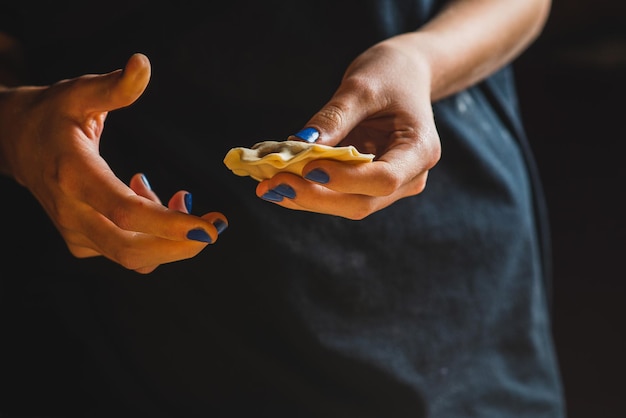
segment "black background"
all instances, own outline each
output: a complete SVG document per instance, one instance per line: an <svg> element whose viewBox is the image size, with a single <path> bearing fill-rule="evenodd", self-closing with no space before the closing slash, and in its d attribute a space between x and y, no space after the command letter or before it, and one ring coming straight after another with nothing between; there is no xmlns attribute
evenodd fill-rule
<svg viewBox="0 0 626 418"><path fill-rule="evenodd" d="M567 399L569 418L626 418L624 402L626 367L626 266L626 103L626 2L607 0L556 0L542 36L517 60L516 69L522 109L528 133L539 164L549 205L553 234L554 256L554 330Z"/></svg>
<svg viewBox="0 0 626 418"><path fill-rule="evenodd" d="M626 89L626 0L554 0L551 16L542 35L515 63L523 116L529 137L537 158L549 205L554 247L554 331L570 418L626 418L624 403L626 384L626 266Z"/></svg>

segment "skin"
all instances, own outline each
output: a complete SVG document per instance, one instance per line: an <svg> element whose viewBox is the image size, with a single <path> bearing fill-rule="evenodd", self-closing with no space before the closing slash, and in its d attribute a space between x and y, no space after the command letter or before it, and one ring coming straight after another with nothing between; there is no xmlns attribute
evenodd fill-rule
<svg viewBox="0 0 626 418"><path fill-rule="evenodd" d="M361 152L377 154L375 162L356 166L323 160L313 161L303 168L305 175L314 169L323 169L331 180L322 185L288 173L281 173L258 184L256 191L258 197L282 184L292 186L297 197L274 203L286 208L328 214L359 220L403 198L421 193L425 188L429 170L440 160L441 146L432 112L432 102L461 90L488 76L519 55L540 33L549 12L550 0L456 0L420 30L391 38L373 46L357 57L347 69L339 87L330 101L305 124L320 131L319 143L329 145L355 145ZM0 87L0 171L28 189L37 198L60 232L72 254L77 257L103 256L129 269L148 274L162 264L194 257L208 244L187 239L188 231L199 228L207 232L214 243L219 236L213 222L218 219L228 222L223 214L215 212L197 216L186 213L183 201L185 190L178 191L164 206L155 193L147 188L137 173L127 185L119 179L99 153L99 141L109 112L130 105L139 98L148 85L151 69L149 59L141 53L129 58L124 69L101 75L86 75L47 86Z"/></svg>
<svg viewBox="0 0 626 418"><path fill-rule="evenodd" d="M357 57L347 69L339 88L327 104L309 120L306 126L315 128L321 133L317 143L328 145L354 145L359 151L376 155L375 162L357 167L326 160L313 161L303 168L303 177L316 168L329 174L330 182L320 185L288 173L282 173L259 183L256 192L259 197L281 184L287 184L296 191L296 199L285 198L277 204L287 208L330 214L358 220L386 207L403 198L421 193L425 188L429 170L439 161L441 147L431 108L432 102L457 92L485 78L519 55L539 34L548 16L550 0L460 0L451 3L436 17L418 31L393 37L373 46Z"/></svg>
<svg viewBox="0 0 626 418"><path fill-rule="evenodd" d="M137 273L149 273L162 264L194 257L206 247L208 243L186 239L187 232L193 229L204 229L215 243L219 234L212 223L218 219L228 222L223 214L215 212L198 217L186 213L183 189L173 195L166 208L154 192L148 189L137 173L128 186L117 178L99 152L99 141L108 112L132 104L144 92L150 77L150 63L145 55L137 54L129 58L124 70L119 70L103 75L88 75L60 82L51 86L7 88L0 92L0 170L31 191L46 211L63 237L71 253L78 258L104 256Z"/></svg>

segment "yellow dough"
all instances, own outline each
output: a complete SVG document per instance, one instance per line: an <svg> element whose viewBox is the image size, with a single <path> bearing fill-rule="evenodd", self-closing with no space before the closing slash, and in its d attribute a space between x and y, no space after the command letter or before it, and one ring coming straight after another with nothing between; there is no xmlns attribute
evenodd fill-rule
<svg viewBox="0 0 626 418"><path fill-rule="evenodd" d="M241 176L249 176L259 181L273 177L277 172L289 172L301 176L303 167L309 162L315 159L329 159L353 163L372 162L374 154L362 154L353 146L335 147L319 144L310 144L303 141L265 141L254 144L251 148L239 147L233 148L225 155L224 164L235 174Z"/></svg>

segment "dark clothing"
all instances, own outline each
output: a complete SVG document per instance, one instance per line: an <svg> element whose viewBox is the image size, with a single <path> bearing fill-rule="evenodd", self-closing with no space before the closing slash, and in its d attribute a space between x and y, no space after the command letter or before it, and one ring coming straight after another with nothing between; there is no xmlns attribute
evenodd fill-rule
<svg viewBox="0 0 626 418"><path fill-rule="evenodd" d="M421 195L407 198L360 221L284 209L254 196L255 180L234 176L221 161L229 149L268 139L283 139L295 132L330 98L350 60L370 45L395 34L414 30L429 19L443 1L277 1L218 2L207 12L190 2L108 2L105 10L94 10L83 1L67 7L54 3L19 2L30 18L12 26L28 47L33 82L40 84L88 73L103 73L121 67L132 52L144 52L152 60L153 76L145 94L131 107L109 113L102 139L102 154L124 182L135 172L145 172L156 192L165 197L184 187L194 194L194 213L221 211L231 224L218 241L193 259L164 265L148 276L137 275L103 258L81 260L73 258L37 203L9 180L2 179L2 192L14 205L0 205L11 243L2 277L3 359L1 412L9 416L27 413L46 416L301 417L563 418L561 389L551 336L548 287L550 253L543 198L518 112L511 69L506 68L481 84L433 104L444 153ZM16 261L29 253L27 265ZM9 275L15 265L22 274Z"/></svg>

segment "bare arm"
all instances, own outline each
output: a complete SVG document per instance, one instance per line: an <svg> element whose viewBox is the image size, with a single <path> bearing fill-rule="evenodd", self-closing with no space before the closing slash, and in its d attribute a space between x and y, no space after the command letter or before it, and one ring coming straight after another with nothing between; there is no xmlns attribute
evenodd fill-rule
<svg viewBox="0 0 626 418"><path fill-rule="evenodd" d="M483 79L510 62L528 47L540 33L546 22L551 4L551 0L457 0L449 4L438 16L415 33L404 35L407 43L424 54L431 69L431 97L433 101L459 91Z"/></svg>
<svg viewBox="0 0 626 418"><path fill-rule="evenodd" d="M331 214L354 219L361 219L406 197L419 194L424 190L429 171L441 158L441 145L432 112L433 102L475 84L512 61L539 35L546 21L551 0L457 0L451 2L434 18L418 30L387 39L366 50L349 65L339 87L326 105L309 120L306 132L317 131L316 142L328 145L355 145L359 151L376 154L375 162L356 167L331 161L316 160L303 167L303 178L281 173L260 183L256 194L286 208ZM282 199L275 197L285 183L295 191ZM291 139L308 139L295 134Z"/></svg>
<svg viewBox="0 0 626 418"><path fill-rule="evenodd" d="M222 213L212 212L200 217L189 215L190 195L184 189L174 194L165 207L141 174L136 174L127 185L119 179L99 153L100 138L109 112L131 105L141 95L148 84L151 68L148 58L141 54L134 54L127 62L125 68L105 74L89 75L63 80L51 86L20 86L10 71L0 72L6 86L0 86L0 173L10 177L29 190L40 203L63 237L71 253L78 258L104 256L125 267L141 273L149 273L162 264L194 257L210 243L214 243L228 222ZM3 52L16 51L12 45Z"/></svg>

